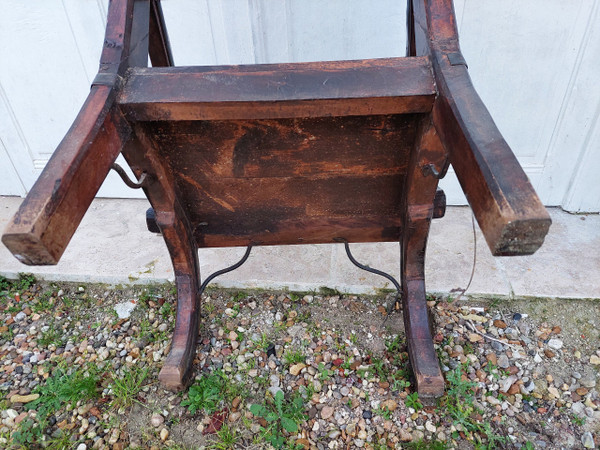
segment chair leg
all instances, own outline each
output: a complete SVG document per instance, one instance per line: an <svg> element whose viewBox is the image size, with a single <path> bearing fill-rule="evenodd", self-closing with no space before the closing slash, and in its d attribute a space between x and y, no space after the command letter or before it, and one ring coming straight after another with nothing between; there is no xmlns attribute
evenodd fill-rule
<svg viewBox="0 0 600 450"><path fill-rule="evenodd" d="M407 233L402 246L402 267L403 311L409 356L416 384L416 388L420 397L439 397L443 395L445 382L440 369L437 355L434 347L427 305L424 278L424 260L425 248L429 227L429 220L425 219L411 225Z"/></svg>
<svg viewBox="0 0 600 450"><path fill-rule="evenodd" d="M194 277L184 276L179 276L176 281L177 287L177 312L175 328L172 339L171 349L159 374L159 381L167 388L173 390L182 390L188 385L192 378L192 367L196 349L199 321L199 300L197 296L197 282Z"/></svg>
<svg viewBox="0 0 600 450"><path fill-rule="evenodd" d="M176 321L170 351L159 374L159 380L167 388L173 390L181 390L187 387L192 378L192 366L196 351L200 316L199 277L197 249L193 241L189 235L189 231L182 221L167 223L161 218L161 214L157 211L157 220L172 258L176 276L177 298L177 310ZM174 218L176 214L166 214L167 218Z"/></svg>
<svg viewBox="0 0 600 450"><path fill-rule="evenodd" d="M168 170L158 154L156 144L140 124L135 124L134 131L137 139L133 139L123 150L123 155L138 178L144 172L149 175L144 186L144 190L152 206L153 214L147 216L151 231L158 231L162 234L169 251L175 274L177 293L177 316L170 350L159 376L160 382L168 389L183 390L192 379L192 367L196 349L200 316L200 298L198 293L200 276L197 247L189 221L177 198L173 176Z"/></svg>
<svg viewBox="0 0 600 450"><path fill-rule="evenodd" d="M404 222L401 246L402 250L401 264L403 312L409 355L419 397L440 397L444 391L444 381L434 347L426 300L424 264L427 239L432 218L443 216L443 210L440 206L444 199L442 194L435 195L439 177L443 176L447 167L445 151L429 118L426 118L421 125L415 150L411 156L405 189Z"/></svg>

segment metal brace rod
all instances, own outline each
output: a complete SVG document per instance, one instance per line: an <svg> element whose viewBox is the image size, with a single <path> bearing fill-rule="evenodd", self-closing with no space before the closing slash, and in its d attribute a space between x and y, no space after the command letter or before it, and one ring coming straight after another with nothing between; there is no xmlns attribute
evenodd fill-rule
<svg viewBox="0 0 600 450"><path fill-rule="evenodd" d="M238 268L245 263L249 256L253 245L248 245L248 246L244 255L238 262L233 265L215 272L206 278L202 284L198 292L199 298L203 293L209 283L215 278L219 276L232 271Z"/></svg>
<svg viewBox="0 0 600 450"><path fill-rule="evenodd" d="M345 247L346 254L352 263L359 268L363 270L383 277L389 280L395 287L397 291L395 301L391 306L388 311L388 315L393 311L394 305L398 303L401 296L401 292L402 290L399 282L391 275L380 270L369 267L358 262L353 256L350 250L349 244L346 239L340 238L334 239L339 242L343 242Z"/></svg>
<svg viewBox="0 0 600 450"><path fill-rule="evenodd" d="M133 189L138 189L143 187L145 182L147 179L147 173L145 172L142 173L139 179L139 181L135 182L131 180L123 168L118 164L113 162L111 168L116 171L127 186Z"/></svg>

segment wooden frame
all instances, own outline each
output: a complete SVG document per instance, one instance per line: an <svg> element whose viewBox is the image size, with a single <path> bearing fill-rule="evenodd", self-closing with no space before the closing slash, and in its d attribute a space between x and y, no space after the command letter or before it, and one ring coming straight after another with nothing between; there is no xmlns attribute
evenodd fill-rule
<svg viewBox="0 0 600 450"><path fill-rule="evenodd" d="M113 0L110 4L100 68L87 99L75 121L3 235L2 241L19 260L27 264L56 264L118 155L122 153L138 178L145 177L143 185L172 258L178 291L176 324L170 353L159 376L165 386L181 390L191 379L200 312L198 246L271 245L311 243L399 241L401 245L402 302L410 359L419 395L434 397L443 394L444 384L433 344L425 298L424 261L426 244L431 218L443 216L444 200L436 185L451 162L493 255L532 254L542 243L552 221L473 87L459 46L452 0L408 0L408 57L353 61L213 67L174 67L159 0ZM154 67L147 68L148 55Z"/></svg>

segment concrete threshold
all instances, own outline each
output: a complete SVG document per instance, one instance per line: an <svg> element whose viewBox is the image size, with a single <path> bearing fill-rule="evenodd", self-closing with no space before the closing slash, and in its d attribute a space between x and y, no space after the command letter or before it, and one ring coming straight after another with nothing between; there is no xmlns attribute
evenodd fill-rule
<svg viewBox="0 0 600 450"><path fill-rule="evenodd" d="M162 283L173 281L174 275L167 249L161 236L147 232L144 214L149 205L146 200L122 199L95 199L59 263L55 266L27 266L18 262L4 246L0 244L0 275L14 279L20 272L33 273L37 278L52 281L93 282L117 285ZM477 227L477 259L473 281L467 293L471 296L582 298L600 298L600 215L571 215L557 208L549 208L553 223L545 243L537 253L531 256L502 258L492 257L483 237ZM360 270L350 263L341 244L318 245L278 246L255 247L247 263L237 270L216 279L214 283L222 287L239 288L287 289L295 291L317 291L323 286L343 292L360 294L375 293L378 289L394 287L387 280ZM433 221L426 258L426 273L427 291L437 293L451 293L466 287L472 270L474 243L470 209L466 207L449 207L444 218ZM351 244L356 260L399 277L399 246L396 242L375 244ZM234 263L243 255L245 248L199 249L201 273L205 276ZM4 228L23 200L17 197L0 197L0 231Z"/></svg>

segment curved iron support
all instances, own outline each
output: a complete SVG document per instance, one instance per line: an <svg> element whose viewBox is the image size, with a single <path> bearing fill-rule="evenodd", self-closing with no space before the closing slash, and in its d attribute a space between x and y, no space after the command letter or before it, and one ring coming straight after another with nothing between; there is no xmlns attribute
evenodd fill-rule
<svg viewBox="0 0 600 450"><path fill-rule="evenodd" d="M138 189L143 187L145 182L147 179L147 172L142 173L138 181L136 182L131 180L123 168L117 163L112 163L111 169L116 171L127 186L133 189Z"/></svg>
<svg viewBox="0 0 600 450"><path fill-rule="evenodd" d="M215 278L219 276L232 271L238 268L245 263L249 256L253 245L248 245L245 253L239 261L233 265L215 272L206 278L206 280L202 284L198 292L198 296L201 296L204 291L209 283Z"/></svg>
<svg viewBox="0 0 600 450"><path fill-rule="evenodd" d="M388 311L388 316L393 310L394 306L398 303L401 296L401 292L402 290L400 284L394 277L380 270L371 268L358 262L353 256L350 250L349 243L344 239L336 239L340 242L343 242L344 244L347 256L354 265L363 270L383 277L389 280L395 287L397 291L394 304L393 303Z"/></svg>

